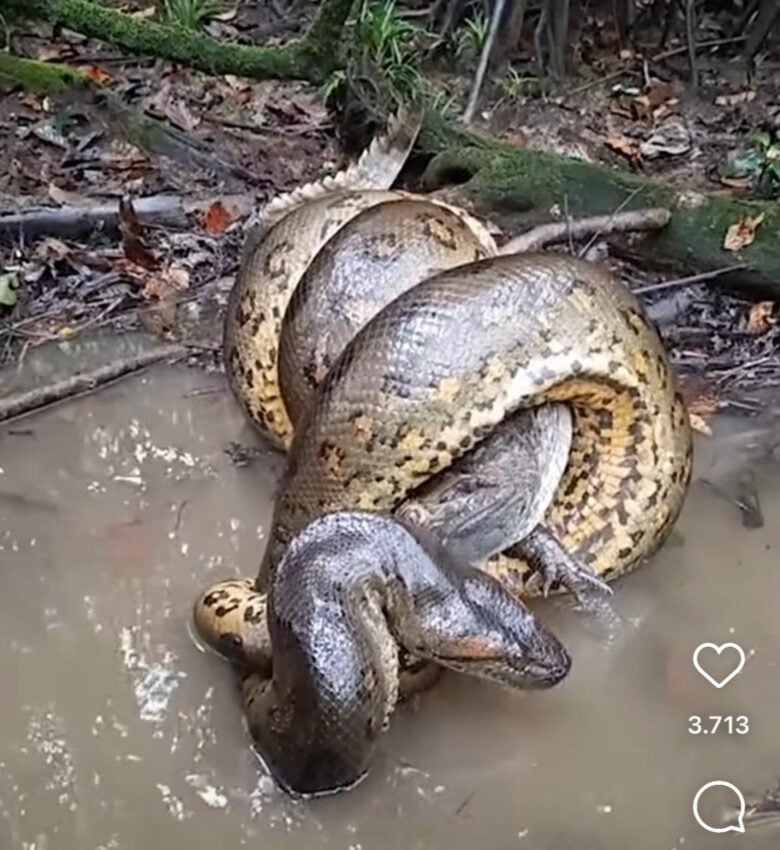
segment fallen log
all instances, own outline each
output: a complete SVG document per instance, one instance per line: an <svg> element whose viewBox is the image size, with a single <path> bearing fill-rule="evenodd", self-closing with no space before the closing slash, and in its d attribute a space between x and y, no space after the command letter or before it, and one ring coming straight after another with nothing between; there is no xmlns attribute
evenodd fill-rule
<svg viewBox="0 0 780 850"><path fill-rule="evenodd" d="M26 207L7 213L0 213L0 239L20 240L48 236L73 239L86 237L97 228L113 233L117 228L119 217L119 200L91 202L85 199L85 204L60 207ZM191 215L203 217L214 203L219 202L227 209L233 219L244 218L255 206L255 197L248 194L205 199L193 199L172 195L159 195L133 199L133 209L141 224L179 228L189 227Z"/></svg>

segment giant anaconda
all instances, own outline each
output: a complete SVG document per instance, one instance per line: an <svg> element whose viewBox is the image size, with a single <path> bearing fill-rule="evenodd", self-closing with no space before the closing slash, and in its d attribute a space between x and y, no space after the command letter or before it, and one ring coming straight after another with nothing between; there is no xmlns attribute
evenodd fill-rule
<svg viewBox="0 0 780 850"><path fill-rule="evenodd" d="M459 209L376 185L369 189L341 185L296 205L249 244L228 310L225 338L226 365L232 388L255 424L289 450L289 468L276 507L268 549L258 581L226 581L206 592L196 605L196 624L208 642L251 669L245 687L245 708L253 734L276 777L291 790L317 792L348 786L364 774L372 748L398 697L398 650L522 687L553 684L569 666L565 651L518 600L535 589L528 561L550 544L560 547L596 574L610 580L641 562L661 544L681 509L690 473L691 439L687 415L660 339L633 295L605 270L568 257L547 255L498 256L487 230ZM437 509L457 481L479 474L472 457L499 468L523 501L514 549L483 544L482 531L468 532L464 551L492 556L477 570L464 566L423 530L387 515L417 501ZM509 454L507 433L537 434L539 451L557 460L528 481L506 463L534 466L527 440ZM491 526L492 508L475 524ZM270 590L267 620L263 589Z"/></svg>

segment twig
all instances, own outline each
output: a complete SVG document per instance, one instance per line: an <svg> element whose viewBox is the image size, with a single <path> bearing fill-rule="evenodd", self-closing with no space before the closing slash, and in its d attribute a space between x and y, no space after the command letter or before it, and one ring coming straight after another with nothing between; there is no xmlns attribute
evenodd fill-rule
<svg viewBox="0 0 780 850"><path fill-rule="evenodd" d="M511 240L500 249L501 254L521 253L538 250L548 244L562 242L568 239L579 239L596 234L603 235L618 232L659 229L667 225L671 217L669 210L662 208L650 208L631 211L562 222L557 222L541 225Z"/></svg>
<svg viewBox="0 0 780 850"><path fill-rule="evenodd" d="M540 76L544 74L546 67L544 59L544 50L542 40L546 28L548 24L548 20L550 0L542 0L542 3L539 18L534 33L534 42L536 54L536 58L540 73Z"/></svg>
<svg viewBox="0 0 780 850"><path fill-rule="evenodd" d="M774 363L776 356L771 354L769 355L764 355L723 370L710 369L710 373L719 381L745 370L748 370L767 363Z"/></svg>
<svg viewBox="0 0 780 850"><path fill-rule="evenodd" d="M691 285L709 280L728 273L746 268L746 264L735 264L733 265L685 277L637 288L633 290L634 294L645 294L664 290L675 287Z"/></svg>
<svg viewBox="0 0 780 850"><path fill-rule="evenodd" d="M752 65L755 56L768 34L776 19L780 13L780 7L778 7L777 0L763 0L760 4L758 14L750 32L747 37L746 53L749 61Z"/></svg>
<svg viewBox="0 0 780 850"><path fill-rule="evenodd" d="M696 60L696 40L695 36L696 18L695 0L687 0L685 12L686 37L691 84L694 91L698 90L698 68Z"/></svg>
<svg viewBox="0 0 780 850"><path fill-rule="evenodd" d="M631 73L637 73L629 67L625 67L599 78L591 80L566 92L564 96L569 97L582 93L601 84L605 84L626 74Z"/></svg>
<svg viewBox="0 0 780 850"><path fill-rule="evenodd" d="M646 188L645 186L637 186L617 207L612 214L612 216L620 214L636 196ZM593 246L598 238L602 235L603 231L596 231L585 246L581 250L580 257L586 256Z"/></svg>
<svg viewBox="0 0 780 850"><path fill-rule="evenodd" d="M564 216L567 227L567 236L569 253L574 256L574 233L572 227L573 220L571 214L570 216L568 201L568 194L564 194Z"/></svg>
<svg viewBox="0 0 780 850"><path fill-rule="evenodd" d="M189 502L185 499L179 504L177 509L173 531L174 533L178 531L181 525L182 520L184 511L187 506L188 506Z"/></svg>
<svg viewBox="0 0 780 850"><path fill-rule="evenodd" d="M718 39L700 42L695 46L697 51L713 47L725 46L730 44L739 43L746 40L746 36L740 36ZM688 52L688 45L686 45L656 54L650 57L650 61L655 62L661 61Z"/></svg>
<svg viewBox="0 0 780 850"><path fill-rule="evenodd" d="M180 358L190 353L190 348L180 344L171 344L158 347L105 365L88 372L58 381L49 385L22 392L0 400L0 422L33 412L57 402L90 392L114 380L134 373L154 363L170 358Z"/></svg>
<svg viewBox="0 0 780 850"><path fill-rule="evenodd" d="M565 93L564 97L568 98L582 93L594 87L611 82L626 74L635 74L640 73L628 66L623 67L606 75L589 81L572 89ZM742 35L733 37L703 41L695 44L695 50L699 52L704 49L738 43L745 41L747 37ZM653 55L642 61L658 62L688 52L688 43L684 46L675 48Z"/></svg>
<svg viewBox="0 0 780 850"><path fill-rule="evenodd" d="M491 20L489 32L481 53L480 59L471 93L463 118L464 124L470 124L474 116L487 69L506 0L496 0Z"/></svg>

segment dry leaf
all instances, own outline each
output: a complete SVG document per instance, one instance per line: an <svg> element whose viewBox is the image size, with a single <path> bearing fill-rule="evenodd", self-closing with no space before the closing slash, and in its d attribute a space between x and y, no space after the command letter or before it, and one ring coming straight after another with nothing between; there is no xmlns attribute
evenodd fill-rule
<svg viewBox="0 0 780 850"><path fill-rule="evenodd" d="M121 198L119 205L119 213L118 226L122 239L122 245L126 258L134 264L151 271L157 268L158 264L154 256L145 244L143 238L143 231L134 211L132 204L129 199Z"/></svg>
<svg viewBox="0 0 780 850"><path fill-rule="evenodd" d="M143 294L146 299L162 299L172 295L177 295L189 287L190 274L184 267L173 264L157 273L150 275L144 287Z"/></svg>
<svg viewBox="0 0 780 850"><path fill-rule="evenodd" d="M47 237L37 244L33 254L34 258L39 261L45 263L50 263L63 260L71 254L71 249L66 243L53 237Z"/></svg>
<svg viewBox="0 0 780 850"><path fill-rule="evenodd" d="M636 96L631 102L631 108L635 118L640 119L646 119L650 117L658 118L663 111L668 111L666 105L676 101L673 88L670 84L662 82L655 82L650 84L642 94Z"/></svg>
<svg viewBox="0 0 780 850"><path fill-rule="evenodd" d="M64 206L73 205L84 205L88 203L82 195L62 189L51 182L48 187L48 194L51 199L57 203Z"/></svg>
<svg viewBox="0 0 780 850"><path fill-rule="evenodd" d="M700 417L714 413L719 409L720 405L715 396L704 393L686 401L686 405L689 415L696 415Z"/></svg>
<svg viewBox="0 0 780 850"><path fill-rule="evenodd" d="M655 109L662 104L674 99L674 87L669 83L657 81L650 84L647 89L646 94L651 109Z"/></svg>
<svg viewBox="0 0 780 850"><path fill-rule="evenodd" d="M204 229L211 235L216 235L222 233L233 221L232 215L220 201L215 201L206 212L204 219Z"/></svg>
<svg viewBox="0 0 780 850"><path fill-rule="evenodd" d="M48 61L57 60L62 62L74 58L77 54L73 44L59 42L53 45L47 45L40 48L36 53L35 58L41 61Z"/></svg>
<svg viewBox="0 0 780 850"><path fill-rule="evenodd" d="M605 144L611 149L621 154L631 161L637 163L641 160L639 146L633 141L624 137L613 136L606 139Z"/></svg>
<svg viewBox="0 0 780 850"><path fill-rule="evenodd" d="M744 103L750 102L755 99L756 93L753 89L745 91L729 94L719 96L715 98L715 104L721 106L732 107Z"/></svg>
<svg viewBox="0 0 780 850"><path fill-rule="evenodd" d="M726 177L721 176L719 179L722 184L742 193L749 192L751 185L751 177L746 177L742 178Z"/></svg>
<svg viewBox="0 0 780 850"><path fill-rule="evenodd" d="M528 137L526 133L524 133L522 129L510 129L502 134L501 138L509 143L522 147L528 147Z"/></svg>
<svg viewBox="0 0 780 850"><path fill-rule="evenodd" d="M165 269L150 276L147 280L143 290L143 295L149 304L139 312L142 323L147 330L165 339L175 339L177 303L180 293L188 288L190 275L186 269L180 266L172 265Z"/></svg>
<svg viewBox="0 0 780 850"><path fill-rule="evenodd" d="M747 216L739 222L729 227L723 245L724 249L731 251L738 251L752 244L755 238L757 229L764 219L764 214L761 213L754 217Z"/></svg>
<svg viewBox="0 0 780 850"><path fill-rule="evenodd" d="M223 78L232 88L239 89L243 90L249 87L248 84L238 77L234 75L230 74L224 74Z"/></svg>
<svg viewBox="0 0 780 850"><path fill-rule="evenodd" d="M706 436L712 436L712 431L710 427L703 417L698 414L689 412L689 420L692 429L697 432Z"/></svg>
<svg viewBox="0 0 780 850"><path fill-rule="evenodd" d="M663 155L670 156L680 156L689 152L692 146L690 133L683 122L675 118L670 118L654 130L648 139L642 142L639 148L641 154L649 160Z"/></svg>
<svg viewBox="0 0 780 850"><path fill-rule="evenodd" d="M750 308L747 325L747 331L752 334L761 334L766 332L776 323L776 319L773 315L774 307L774 302L770 301L764 301L755 304Z"/></svg>
<svg viewBox="0 0 780 850"><path fill-rule="evenodd" d="M227 10L223 12L215 13L210 15L211 18L222 22L228 22L233 20L237 17L238 13L238 7L236 6Z"/></svg>
<svg viewBox="0 0 780 850"><path fill-rule="evenodd" d="M153 18L157 14L158 10L154 4L143 9L129 13L130 17L138 19L146 19Z"/></svg>
<svg viewBox="0 0 780 850"><path fill-rule="evenodd" d="M96 83L100 85L104 85L113 82L113 77L108 72L94 65L88 64L82 69L85 74Z"/></svg>

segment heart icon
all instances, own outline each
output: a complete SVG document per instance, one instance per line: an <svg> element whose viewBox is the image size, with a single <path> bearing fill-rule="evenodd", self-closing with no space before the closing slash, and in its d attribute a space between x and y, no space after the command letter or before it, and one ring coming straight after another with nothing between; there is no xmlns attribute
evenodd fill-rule
<svg viewBox="0 0 780 850"><path fill-rule="evenodd" d="M742 647L734 643L726 643L719 645L709 642L705 642L698 646L694 652L693 657L693 664L696 670L708 681L714 686L719 689L723 687L741 672L746 662L746 657ZM720 656L725 651L730 650L736 653L737 657L735 667L723 678L719 680L710 674L700 663L700 656L704 650L712 650Z"/></svg>

